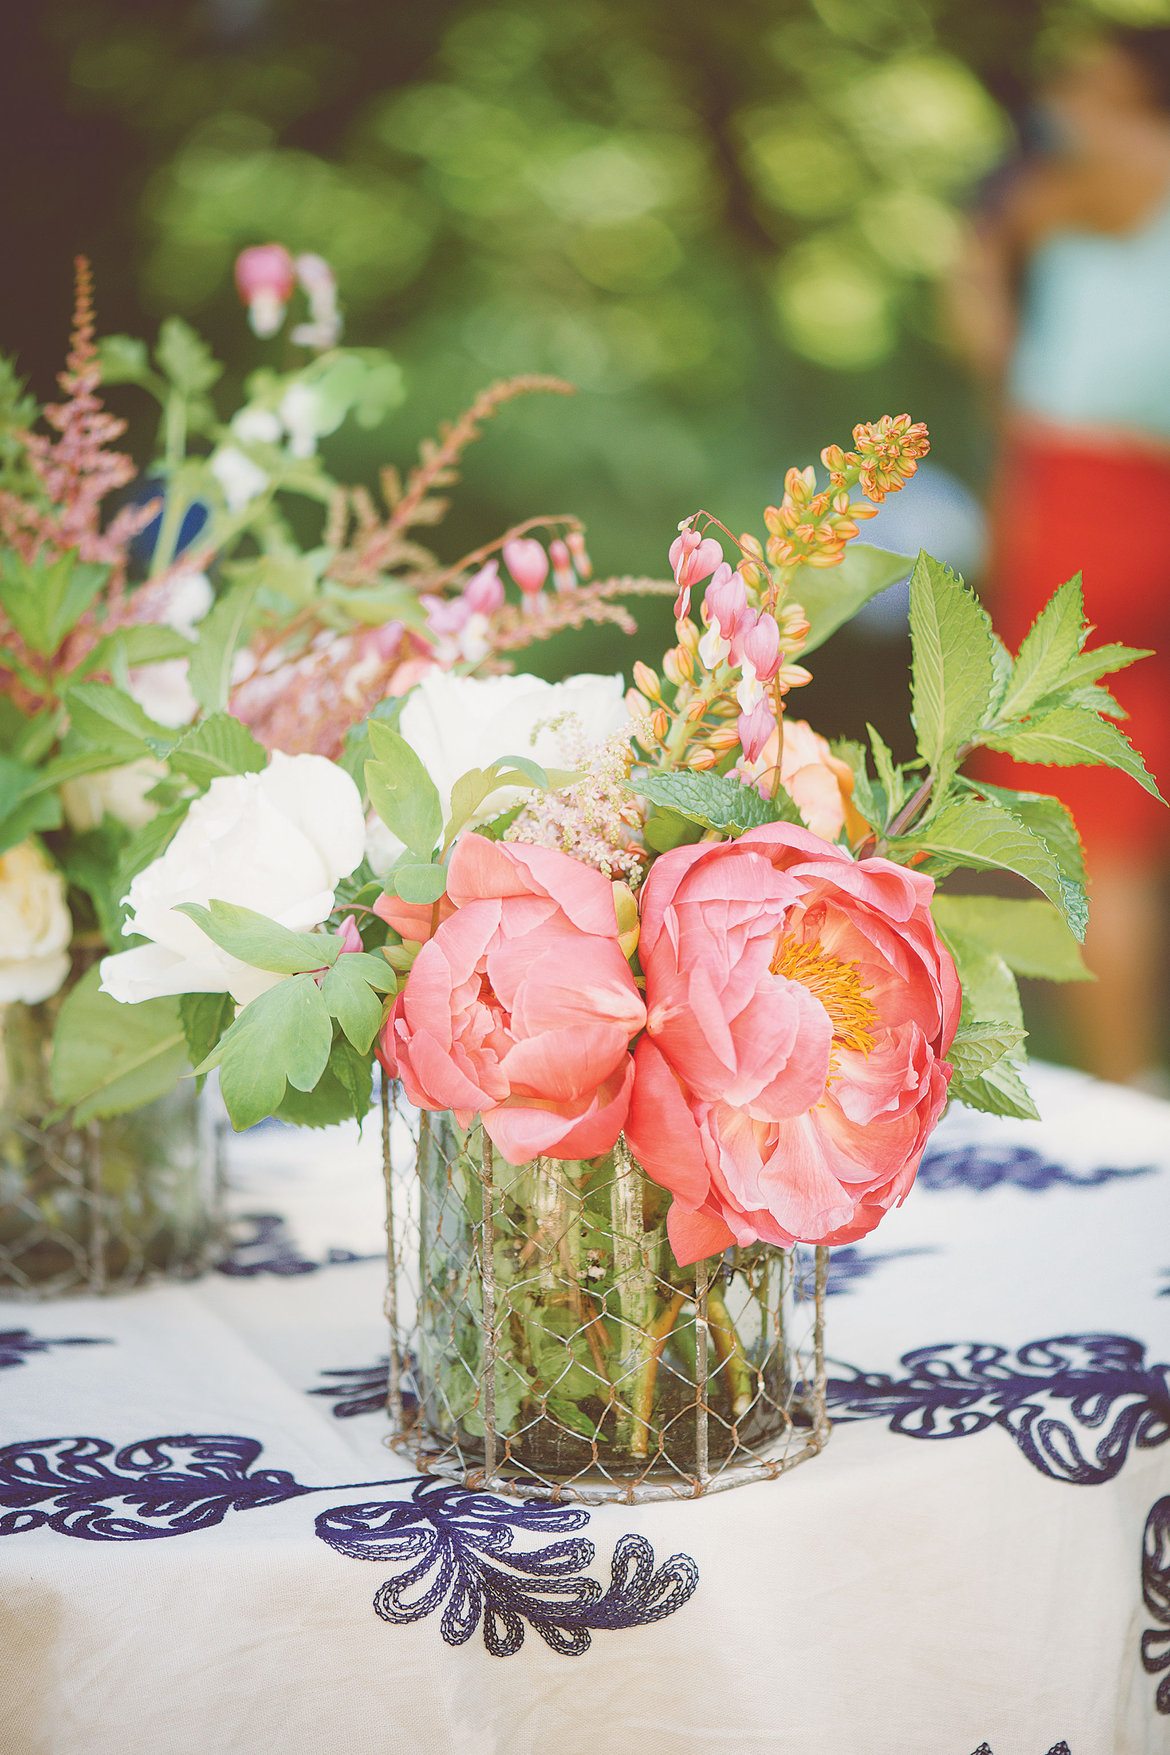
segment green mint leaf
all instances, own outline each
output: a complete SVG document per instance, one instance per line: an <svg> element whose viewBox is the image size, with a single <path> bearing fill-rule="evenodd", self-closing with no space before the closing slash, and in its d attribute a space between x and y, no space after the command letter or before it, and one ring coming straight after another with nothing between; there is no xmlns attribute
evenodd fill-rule
<svg viewBox="0 0 1170 1755"><path fill-rule="evenodd" d="M968 741L990 713L997 696L997 674L993 632L989 618L978 600L949 569L922 552L915 566L910 586L910 625L912 645L912 716L921 755L936 776L945 777L952 771L958 747Z"/></svg>
<svg viewBox="0 0 1170 1755"><path fill-rule="evenodd" d="M953 1078L949 1088L949 1097L971 1108L996 1115L1022 1119L1040 1119L1039 1112L1017 1068L1009 1058L1003 1058L981 1074L970 1078Z"/></svg>
<svg viewBox="0 0 1170 1755"><path fill-rule="evenodd" d="M794 594L805 612L811 627L799 658L819 648L836 630L855 615L871 598L908 575L913 565L912 557L894 554L875 546L854 541L846 549L842 560L836 567L818 570L805 568Z"/></svg>
<svg viewBox="0 0 1170 1755"><path fill-rule="evenodd" d="M951 867L1011 870L1031 882L1060 909L1077 939L1083 940L1088 917L1083 888L1065 881L1050 849L1017 817L1000 805L967 797L954 800L934 816L921 832L890 842L890 856L904 864L912 854L924 851L939 856Z"/></svg>
<svg viewBox="0 0 1170 1755"><path fill-rule="evenodd" d="M1119 769L1134 779L1155 798L1164 803L1156 783L1147 770L1140 755L1116 726L1083 708L1061 707L1039 715L1023 724L986 737L985 741L990 748L1006 752L1018 760L1053 765L1104 764Z"/></svg>
<svg viewBox="0 0 1170 1755"><path fill-rule="evenodd" d="M176 999L166 997L126 1005L99 991L100 970L96 965L77 983L63 1002L55 1030L50 1085L55 1102L73 1108L73 1120L78 1124L134 1109L168 1093L187 1069L187 1048Z"/></svg>
<svg viewBox="0 0 1170 1755"><path fill-rule="evenodd" d="M960 1027L946 1057L953 1069L956 1078L964 1080L982 1075L997 1062L1021 1046L1027 1034L1023 1029L992 1023L978 1023Z"/></svg>
<svg viewBox="0 0 1170 1755"><path fill-rule="evenodd" d="M146 345L141 339L123 334L104 336L97 343L99 368L103 385L135 384L147 389L160 398L165 394L165 387L150 367Z"/></svg>
<svg viewBox="0 0 1170 1755"><path fill-rule="evenodd" d="M1008 687L997 714L1001 722L1023 717L1036 702L1066 680L1069 667L1080 652L1087 631L1084 615L1081 575L1077 575L1059 587L1037 618L1021 644Z"/></svg>
<svg viewBox="0 0 1170 1755"><path fill-rule="evenodd" d="M965 782L972 789L1005 807L1043 841L1056 861L1062 877L1075 884L1085 885L1086 877L1083 848L1071 814L1065 806L1051 796L997 787L982 782Z"/></svg>
<svg viewBox="0 0 1170 1755"><path fill-rule="evenodd" d="M340 941L335 935L294 932L263 915L241 906L213 898L208 908L195 903L176 903L175 911L185 913L219 947L250 966L276 973L291 975L317 970L334 963L340 953Z"/></svg>
<svg viewBox="0 0 1170 1755"><path fill-rule="evenodd" d="M157 364L178 391L185 397L197 396L215 384L222 374L223 368L215 359L209 346L193 328L178 316L165 318L160 328L155 354Z"/></svg>
<svg viewBox="0 0 1170 1755"><path fill-rule="evenodd" d="M256 591L255 583L237 584L215 603L199 625L197 638L188 669L189 686L200 706L208 713L218 713L228 705L233 658L244 634L248 616Z"/></svg>
<svg viewBox="0 0 1170 1755"><path fill-rule="evenodd" d="M902 770L895 762L892 753L874 727L867 722L867 732L872 750L878 778L886 797L888 817L892 817L906 801L907 790Z"/></svg>
<svg viewBox="0 0 1170 1755"><path fill-rule="evenodd" d="M93 602L109 574L108 566L80 562L75 550L51 559L46 555L30 562L24 561L15 550L8 549L0 557L0 606L29 649L45 657L54 653Z"/></svg>
<svg viewBox="0 0 1170 1755"><path fill-rule="evenodd" d="M78 683L67 690L64 698L73 728L81 737L120 761L130 761L156 752L158 746L168 746L174 742L176 734L151 719L133 698L113 684L91 681Z"/></svg>
<svg viewBox="0 0 1170 1755"><path fill-rule="evenodd" d="M775 800L766 800L756 791L729 777L712 772L698 773L687 771L650 770L640 768L633 771L630 782L632 790L659 806L671 811L704 828L735 834L779 820L802 821L787 791L779 793Z"/></svg>
<svg viewBox="0 0 1170 1755"><path fill-rule="evenodd" d="M206 786L217 777L262 771L268 764L268 753L243 724L227 712L219 712L196 724L184 734L169 753L171 768L184 774L197 785Z"/></svg>
<svg viewBox="0 0 1170 1755"><path fill-rule="evenodd" d="M127 667L185 657L193 651L192 642L172 628L162 624L143 623L119 629L100 640L69 675L78 680L97 671L124 672Z"/></svg>
<svg viewBox="0 0 1170 1755"><path fill-rule="evenodd" d="M432 854L442 832L443 818L439 794L422 761L399 733L378 719L370 718L367 725L373 759L365 764L365 781L370 801L382 820L405 846L425 860Z"/></svg>
<svg viewBox="0 0 1170 1755"><path fill-rule="evenodd" d="M1080 948L1058 911L1047 901L935 893L931 911L938 927L997 952L1016 976L1057 981L1085 981L1093 978L1083 961Z"/></svg>
<svg viewBox="0 0 1170 1755"><path fill-rule="evenodd" d="M1081 684L1095 681L1100 677L1127 667L1137 661L1155 655L1152 650L1132 648L1116 643L1081 652L1067 667L1055 692L1062 693Z"/></svg>

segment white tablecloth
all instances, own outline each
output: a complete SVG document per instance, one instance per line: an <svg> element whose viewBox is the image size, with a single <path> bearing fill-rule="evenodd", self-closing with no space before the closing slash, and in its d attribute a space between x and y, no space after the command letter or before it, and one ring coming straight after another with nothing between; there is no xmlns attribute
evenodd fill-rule
<svg viewBox="0 0 1170 1755"><path fill-rule="evenodd" d="M269 1125L235 1145L237 1248L227 1271L114 1299L0 1304L0 1755L763 1755L1149 1755L1170 1750L1170 1383L1170 1106L1054 1069L1035 1068L1043 1123L1006 1123L954 1110L937 1133L913 1197L867 1244L834 1252L827 1330L835 1430L825 1454L779 1479L694 1502L534 1510L418 1480L384 1444L381 1199L376 1131L299 1135Z"/></svg>

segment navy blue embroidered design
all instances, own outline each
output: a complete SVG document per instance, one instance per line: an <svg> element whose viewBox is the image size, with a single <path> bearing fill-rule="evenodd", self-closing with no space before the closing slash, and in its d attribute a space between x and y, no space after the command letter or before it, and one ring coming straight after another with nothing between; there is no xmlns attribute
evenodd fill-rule
<svg viewBox="0 0 1170 1755"><path fill-rule="evenodd" d="M1124 1167L1102 1166L1081 1173L1047 1157L1035 1149L1005 1142L982 1141L951 1148L936 1146L924 1155L917 1175L917 1187L935 1190L962 1188L981 1193L1005 1183L1038 1193L1057 1185L1092 1188L1114 1180L1152 1174L1154 1165Z"/></svg>
<svg viewBox="0 0 1170 1755"><path fill-rule="evenodd" d="M1076 1484L1100 1484L1116 1476L1132 1447L1150 1449L1170 1439L1170 1365L1146 1363L1144 1347L1137 1340L1115 1335L1065 1335L1030 1343L1016 1350L981 1342L952 1343L916 1349L902 1356L903 1377L845 1369L851 1376L830 1378L827 1388L830 1413L837 1423L867 1418L888 1419L890 1430L919 1439L952 1439L998 1425L1008 1432L1030 1464L1052 1478Z"/></svg>
<svg viewBox="0 0 1170 1755"><path fill-rule="evenodd" d="M364 1255L336 1247L330 1249L322 1262L308 1258L297 1247L284 1217L271 1213L239 1214L232 1222L233 1235L227 1254L215 1264L218 1272L231 1277L253 1277L266 1273L286 1277L314 1273L324 1266L345 1264L382 1258L376 1254Z"/></svg>
<svg viewBox="0 0 1170 1755"><path fill-rule="evenodd" d="M1071 1755L1068 1743L1063 1739L1048 1751L1046 1755ZM972 1755L994 1755L989 1745L985 1740Z"/></svg>
<svg viewBox="0 0 1170 1755"><path fill-rule="evenodd" d="M1142 1575L1143 1600L1149 1613L1161 1626L1143 1632L1141 1638L1141 1661L1148 1674L1155 1675L1165 1671L1154 1696L1158 1714L1170 1715L1170 1496L1165 1496L1154 1503L1147 1517L1143 1536Z"/></svg>
<svg viewBox="0 0 1170 1755"><path fill-rule="evenodd" d="M103 1440L82 1436L52 1438L0 1446L0 1508L0 1535L15 1534L46 1525L62 1534L92 1540L150 1539L185 1534L220 1523L229 1512L271 1505L312 1491L283 1470L252 1470L263 1448L256 1440L231 1435L187 1436L146 1439L117 1449Z"/></svg>
<svg viewBox="0 0 1170 1755"><path fill-rule="evenodd" d="M27 1329L0 1331L0 1369L17 1366L25 1363L29 1355L48 1351L51 1347L66 1346L82 1346L111 1344L107 1339L92 1337L36 1337Z"/></svg>
<svg viewBox="0 0 1170 1755"><path fill-rule="evenodd" d="M348 1418L368 1413L385 1412L387 1399L389 1360L384 1356L372 1366L322 1369L321 1377L341 1380L306 1391L311 1396L337 1398L331 1411L335 1418ZM402 1406L407 1410L415 1408L418 1400L410 1365L402 1372L401 1385Z"/></svg>
<svg viewBox="0 0 1170 1755"><path fill-rule="evenodd" d="M576 1657L590 1648L592 1632L647 1625L675 1613L693 1595L699 1576L696 1562L685 1554L674 1554L655 1571L652 1545L639 1534L623 1534L615 1544L608 1589L583 1571L594 1561L595 1544L571 1533L588 1525L589 1512L579 1507L531 1501L521 1503L423 1478L408 1499L390 1503L348 1505L323 1512L316 1520L316 1535L347 1556L407 1567L377 1590L373 1605L381 1618L398 1626L420 1620L442 1606L441 1635L450 1646L464 1645L482 1623L484 1645L493 1656L511 1656L523 1646L526 1622L558 1654ZM513 1539L519 1532L562 1537L538 1549L516 1550Z"/></svg>
<svg viewBox="0 0 1170 1755"><path fill-rule="evenodd" d="M830 1254L826 1291L827 1296L850 1293L854 1283L864 1280L883 1264L897 1259L938 1252L931 1248L923 1247L889 1250L873 1250L851 1245L833 1249ZM796 1272L804 1281L811 1297L815 1266L815 1256L813 1251L799 1248L794 1251Z"/></svg>
<svg viewBox="0 0 1170 1755"><path fill-rule="evenodd" d="M1165 1297L1170 1297L1170 1266L1160 1271L1161 1277L1166 1279L1168 1283L1157 1292L1156 1296Z"/></svg>

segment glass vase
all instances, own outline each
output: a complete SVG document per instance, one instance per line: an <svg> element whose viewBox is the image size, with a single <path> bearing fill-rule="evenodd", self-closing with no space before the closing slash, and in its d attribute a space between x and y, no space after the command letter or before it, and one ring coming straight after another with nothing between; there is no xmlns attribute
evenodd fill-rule
<svg viewBox="0 0 1170 1755"><path fill-rule="evenodd" d="M461 1130L449 1114L423 1114L417 1119L418 1278L414 1321L392 1338L391 1385L413 1410L409 1438L423 1466L477 1483L594 1499L692 1494L774 1474L815 1453L826 1439L822 1319L826 1252L819 1259L758 1245L679 1269L665 1235L669 1195L646 1178L622 1139L605 1155L576 1163L539 1158L515 1168L495 1153L479 1121ZM394 1293L390 1304L405 1310L407 1299Z"/></svg>
<svg viewBox="0 0 1170 1755"><path fill-rule="evenodd" d="M103 1293L128 1288L158 1275L191 1277L205 1266L219 1238L219 1136L210 1107L197 1096L194 1080L184 1080L167 1096L126 1114L78 1126L57 1115L48 1082L56 1004L51 1001L33 1007L16 1001L0 1007L0 1298L43 1298L69 1293Z"/></svg>

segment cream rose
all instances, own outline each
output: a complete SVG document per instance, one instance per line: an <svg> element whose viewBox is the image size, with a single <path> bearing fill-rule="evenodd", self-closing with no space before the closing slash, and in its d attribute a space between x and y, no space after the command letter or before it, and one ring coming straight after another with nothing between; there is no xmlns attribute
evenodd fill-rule
<svg viewBox="0 0 1170 1755"><path fill-rule="evenodd" d="M335 887L363 858L364 824L359 792L350 777L332 762L316 755L287 756L277 751L263 772L214 779L205 795L196 801L166 851L134 879L126 899L132 911L123 931L148 938L152 942L105 958L101 965L103 990L124 1003L184 992L228 992L243 1005L286 977L251 967L221 950L175 905L217 899L247 907L293 930L305 931L325 920L333 907Z"/></svg>
<svg viewBox="0 0 1170 1755"><path fill-rule="evenodd" d="M0 856L0 1002L21 1001L34 1005L48 998L64 983L70 964L68 950L73 925L66 901L65 881L33 840L26 840Z"/></svg>
<svg viewBox="0 0 1170 1755"><path fill-rule="evenodd" d="M157 814L157 806L147 800L146 795L169 770L161 763L149 757L132 763L87 775L63 783L60 789L61 801L69 826L79 833L99 827L106 813L134 831L143 826Z"/></svg>
<svg viewBox="0 0 1170 1755"><path fill-rule="evenodd" d="M449 813L452 786L464 773L509 755L526 756L546 767L560 767L564 759L554 722L573 714L587 743L597 743L629 721L621 675L582 674L555 684L525 673L480 679L461 676L435 668L429 671L407 699L399 721L399 730L425 765L439 793L445 819ZM375 871L385 873L402 851L402 845L378 819L371 819L366 852ZM518 788L506 788L493 793L467 824L467 828L492 819L527 795Z"/></svg>

